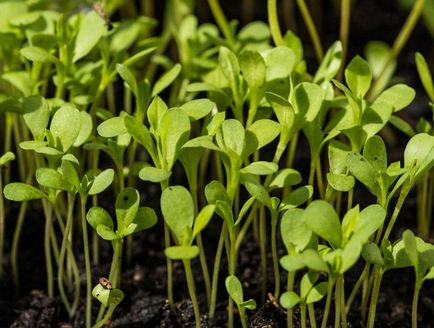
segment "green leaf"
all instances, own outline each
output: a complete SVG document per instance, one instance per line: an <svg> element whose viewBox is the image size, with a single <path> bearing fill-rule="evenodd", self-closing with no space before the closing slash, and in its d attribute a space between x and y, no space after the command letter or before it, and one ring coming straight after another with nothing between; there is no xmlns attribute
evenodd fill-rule
<svg viewBox="0 0 434 328"><path fill-rule="evenodd" d="M233 83L236 83L240 74L240 67L237 58L233 52L227 48L225 47L220 47L219 52L219 59L218 57L219 66L223 74L227 79Z"/></svg>
<svg viewBox="0 0 434 328"><path fill-rule="evenodd" d="M312 122L317 116L321 108L322 103L324 98L323 91L319 85L312 83L304 82L297 85L294 90L291 94L291 102L294 108L297 118L297 120L301 119L307 122Z"/></svg>
<svg viewBox="0 0 434 328"><path fill-rule="evenodd" d="M384 103L374 103L364 111L362 119L362 125L363 131L365 131L367 135L367 138L371 137L376 134L383 129L383 128L387 123L392 116L393 111L393 107L388 104Z"/></svg>
<svg viewBox="0 0 434 328"><path fill-rule="evenodd" d="M162 155L166 163L166 169L170 170L173 166L178 156L179 151L183 144L188 140L190 132L190 123L188 115L180 109L170 109L163 116L159 128L159 132L161 140Z"/></svg>
<svg viewBox="0 0 434 328"><path fill-rule="evenodd" d="M236 304L239 305L243 302L243 291L241 283L237 277L233 275L229 275L225 280L225 284L227 292Z"/></svg>
<svg viewBox="0 0 434 328"><path fill-rule="evenodd" d="M171 175L172 171L168 171L158 168L149 166L141 169L139 173L139 178L142 180L157 183L167 180Z"/></svg>
<svg viewBox="0 0 434 328"><path fill-rule="evenodd" d="M307 296L309 292L314 286L317 280L318 280L318 276L317 272L309 271L305 274L304 274L301 280L300 285L300 294L301 298L306 299Z"/></svg>
<svg viewBox="0 0 434 328"><path fill-rule="evenodd" d="M287 291L289 292L284 292L280 297L279 301L282 307L286 309L290 309L292 308L301 302L302 300L296 293L292 291Z"/></svg>
<svg viewBox="0 0 434 328"><path fill-rule="evenodd" d="M345 70L345 79L348 86L354 95L359 98L363 98L369 89L372 81L372 74L369 66L367 62L359 56L355 56L348 65Z"/></svg>
<svg viewBox="0 0 434 328"><path fill-rule="evenodd" d="M290 255L286 255L281 258L279 262L282 267L287 271L290 272L294 272L302 269L306 266L306 262L302 254L296 253L294 253Z"/></svg>
<svg viewBox="0 0 434 328"><path fill-rule="evenodd" d="M408 168L413 166L414 164L417 171L415 175L415 178L422 175L434 165L434 136L429 135L425 133L421 133L412 137L408 142L404 152L404 166Z"/></svg>
<svg viewBox="0 0 434 328"><path fill-rule="evenodd" d="M418 249L417 248L416 239L412 231L410 230L405 230L403 234L403 241L405 246L405 250L407 254L407 255L410 260L416 271L418 271L419 261Z"/></svg>
<svg viewBox="0 0 434 328"><path fill-rule="evenodd" d="M113 230L114 226L113 220L112 219L109 213L104 209L100 207L95 206L91 208L90 208L88 212L87 213L86 218L88 222L92 227L92 228L96 230L99 225L103 225L107 227L111 230Z"/></svg>
<svg viewBox="0 0 434 328"><path fill-rule="evenodd" d="M320 65L314 77L313 83L318 83L324 81L329 81L334 78L337 74L340 68L342 60L342 45L340 41L335 41L331 46L326 53L323 60Z"/></svg>
<svg viewBox="0 0 434 328"><path fill-rule="evenodd" d="M113 288L115 289L104 288L101 284L97 284L93 289L92 292L92 296L94 297L102 304L106 307L111 305L116 306L122 301L124 297L124 293L119 289Z"/></svg>
<svg viewBox="0 0 434 328"><path fill-rule="evenodd" d="M72 186L61 173L56 170L49 168L38 168L36 171L36 179L39 184L45 187L50 188L57 190L72 191Z"/></svg>
<svg viewBox="0 0 434 328"><path fill-rule="evenodd" d="M344 274L347 271L354 265L355 265L358 260L360 257L363 248L362 244L358 239L352 238L344 247L341 254L341 259L342 263L340 267L339 272L340 274Z"/></svg>
<svg viewBox="0 0 434 328"><path fill-rule="evenodd" d="M354 177L366 186L372 193L376 194L378 190L378 184L376 178L376 173L371 165L366 160L362 155L355 153L350 153L347 158L347 164L350 171L354 176Z"/></svg>
<svg viewBox="0 0 434 328"><path fill-rule="evenodd" d="M257 89L263 85L265 81L266 69L265 62L262 56L258 52L249 50L245 50L238 56L239 63L243 76L246 81L249 88L253 89Z"/></svg>
<svg viewBox="0 0 434 328"><path fill-rule="evenodd" d="M202 209L198 214L195 220L193 230L193 238L194 238L207 226L213 215L216 207L215 205L209 204L211 205L207 205L204 207Z"/></svg>
<svg viewBox="0 0 434 328"><path fill-rule="evenodd" d="M384 222L386 215L385 211L379 204L375 204L367 207L362 210L359 215L352 239L357 240L362 244L366 243L373 234L381 227Z"/></svg>
<svg viewBox="0 0 434 328"><path fill-rule="evenodd" d="M116 137L123 134L127 133L127 130L124 123L124 118L121 116L117 116L106 120L100 124L98 125L97 130L99 135L105 138L109 138Z"/></svg>
<svg viewBox="0 0 434 328"><path fill-rule="evenodd" d="M339 219L334 209L328 202L321 200L316 200L311 203L307 207L304 212L304 219L306 223L314 233L331 243L334 247L339 248L342 243L342 233Z"/></svg>
<svg viewBox="0 0 434 328"><path fill-rule="evenodd" d="M119 237L114 231L107 226L100 224L101 225L97 225L96 230L97 233L102 239L110 241L113 240L118 239Z"/></svg>
<svg viewBox="0 0 434 328"><path fill-rule="evenodd" d="M28 72L22 71L12 71L1 74L1 79L6 81L16 88L17 90L21 92L23 96L30 96L32 93L32 81ZM15 100L16 99L3 102L1 107L0 112L3 112L3 106L5 102L9 102L9 104L20 105L20 103ZM9 111L17 106L10 107L6 109ZM20 111L19 105L14 111Z"/></svg>
<svg viewBox="0 0 434 328"><path fill-rule="evenodd" d="M221 150L213 143L213 137L208 135L204 136L200 136L192 139L186 142L182 147L182 149L191 148L201 148L213 150L217 151Z"/></svg>
<svg viewBox="0 0 434 328"><path fill-rule="evenodd" d="M239 305L239 306L243 308L250 309L248 310L252 310L256 309L257 305L255 300L251 299L248 300L244 301Z"/></svg>
<svg viewBox="0 0 434 328"><path fill-rule="evenodd" d="M193 227L194 215L194 208L192 196L186 188L182 186L172 186L165 189L162 194L160 202L163 216L166 223L177 239L178 243L181 243L184 239L184 235L187 227L191 229Z"/></svg>
<svg viewBox="0 0 434 328"><path fill-rule="evenodd" d="M382 266L386 265L382 257L380 249L375 243L372 242L365 245L364 246L362 251L362 255L366 262Z"/></svg>
<svg viewBox="0 0 434 328"><path fill-rule="evenodd" d="M416 52L415 57L415 59L417 70L423 86L431 101L434 102L434 85L431 73L428 65L424 57L418 52Z"/></svg>
<svg viewBox="0 0 434 328"><path fill-rule="evenodd" d="M414 89L404 84L397 84L387 89L380 94L377 98L374 103L378 104L383 103L387 104L393 108L393 112L397 112L406 107L414 100L416 93Z"/></svg>
<svg viewBox="0 0 434 328"><path fill-rule="evenodd" d="M196 246L172 246L167 248L166 248L164 252L166 256L170 259L175 260L190 260L196 258L199 254L199 248Z"/></svg>
<svg viewBox="0 0 434 328"><path fill-rule="evenodd" d="M407 122L398 116L393 115L389 118L389 122L396 128L400 131L407 135L409 137L413 137L416 133L411 125Z"/></svg>
<svg viewBox="0 0 434 328"><path fill-rule="evenodd" d="M258 201L267 207L267 208L272 209L272 206L271 199L265 187L251 179L245 181L245 186L251 196L255 197Z"/></svg>
<svg viewBox="0 0 434 328"><path fill-rule="evenodd" d="M307 185L298 188L292 191L283 198L279 210L282 210L294 208L299 206L304 203L313 196L313 187L309 185Z"/></svg>
<svg viewBox="0 0 434 328"><path fill-rule="evenodd" d="M342 229L344 240L344 241L348 241L353 233L356 227L359 220L359 216L360 212L359 209L359 205L356 205L356 206L348 210L344 217L342 221Z"/></svg>
<svg viewBox="0 0 434 328"><path fill-rule="evenodd" d="M208 203L212 204L216 204L216 203L219 199L220 201L230 203L230 201L225 188L221 182L216 180L212 181L206 185L205 190L205 195L208 202Z"/></svg>
<svg viewBox="0 0 434 328"><path fill-rule="evenodd" d="M106 25L105 20L98 15L95 11L90 11L81 21L79 27L77 36L75 42L73 60L74 63L87 55L95 46L101 38L105 33L107 29Z"/></svg>
<svg viewBox="0 0 434 328"><path fill-rule="evenodd" d="M221 132L221 138L216 138L220 148L229 154L230 152L234 153L240 157L241 157L245 146L245 133L244 128L241 123L237 120L233 119L228 119L223 122L221 127L221 131L216 135L219 136Z"/></svg>
<svg viewBox="0 0 434 328"><path fill-rule="evenodd" d="M131 70L126 66L118 63L117 65L116 63L116 70L120 76L121 76L125 83L132 92L137 98L138 92L137 82L135 77Z"/></svg>
<svg viewBox="0 0 434 328"><path fill-rule="evenodd" d="M282 188L295 185L301 182L302 181L301 174L297 171L291 168L286 168L277 172L269 186L270 190L280 188Z"/></svg>
<svg viewBox="0 0 434 328"><path fill-rule="evenodd" d="M216 104L210 100L205 98L201 99L196 99L189 101L185 103L181 106L180 107L189 117L191 121L196 121L206 116L211 113L213 109L216 109Z"/></svg>
<svg viewBox="0 0 434 328"><path fill-rule="evenodd" d="M148 108L147 112L147 116L149 123L151 127L151 132L154 132L158 130L159 126L159 125L164 114L167 112L168 108L166 104L160 97L156 96L151 103Z"/></svg>
<svg viewBox="0 0 434 328"><path fill-rule="evenodd" d="M123 233L124 236L128 235L148 229L154 226L157 222L157 216L155 212L152 208L148 207L139 207L137 214L132 223L129 224L129 225Z"/></svg>
<svg viewBox="0 0 434 328"><path fill-rule="evenodd" d="M84 111L81 111L80 114L81 122L81 126L79 134L73 144L74 147L79 147L83 145L90 137L92 135L93 129L93 123L92 116L88 113Z"/></svg>
<svg viewBox="0 0 434 328"><path fill-rule="evenodd" d="M281 233L282 239L288 251L294 246L298 252L300 252L305 249L308 245L312 237L312 231L304 221L303 209L294 208L286 211L282 217L281 224Z"/></svg>
<svg viewBox="0 0 434 328"><path fill-rule="evenodd" d="M113 180L114 176L114 170L112 169L106 169L95 177L90 188L88 192L89 195L94 195L98 194L102 192L107 188L109 187Z"/></svg>
<svg viewBox="0 0 434 328"><path fill-rule="evenodd" d="M55 112L51 121L50 130L59 148L64 152L65 152L73 145L77 138L80 132L81 126L81 116L79 111L75 107L69 106L63 106Z"/></svg>
<svg viewBox="0 0 434 328"><path fill-rule="evenodd" d="M269 50L264 53L264 57L266 68L266 80L271 81L281 79L287 79L293 70L295 65L296 58L294 52L289 48L285 46L279 46L273 48Z"/></svg>
<svg viewBox="0 0 434 328"><path fill-rule="evenodd" d="M171 84L173 83L180 73L182 68L181 64L177 63L169 70L162 75L161 76L154 84L152 91L151 97L154 97L159 94Z"/></svg>
<svg viewBox="0 0 434 328"><path fill-rule="evenodd" d="M146 126L141 123L134 117L129 115L124 115L124 124L126 128L128 133L139 143L143 145L150 154L154 154L154 143L152 139L151 133L149 131Z"/></svg>
<svg viewBox="0 0 434 328"><path fill-rule="evenodd" d="M35 139L40 139L41 135L45 132L49 122L50 114L48 103L43 97L35 95L25 98L23 105L23 117L25 122L27 126L30 130Z"/></svg>
<svg viewBox="0 0 434 328"><path fill-rule="evenodd" d="M43 192L36 188L30 185L23 183L9 183L4 187L3 192L6 199L19 202L37 199L44 198L42 197L48 198Z"/></svg>
<svg viewBox="0 0 434 328"><path fill-rule="evenodd" d="M387 168L387 151L384 142L380 136L373 136L367 140L363 150L363 155L366 159L371 165L376 172L385 172Z"/></svg>
<svg viewBox="0 0 434 328"><path fill-rule="evenodd" d="M318 252L312 249L308 249L304 251L302 255L306 264L306 266L312 270L319 272L328 272L329 270L328 266L327 265L318 253Z"/></svg>
<svg viewBox="0 0 434 328"><path fill-rule="evenodd" d="M330 186L335 190L338 191L347 192L354 188L355 182L355 180L353 176L349 176L341 174L327 173L327 181Z"/></svg>
<svg viewBox="0 0 434 328"><path fill-rule="evenodd" d="M256 161L258 162L253 162L240 170L240 172L244 174L263 175L269 175L274 173L278 171L278 166L276 163L263 161Z"/></svg>
<svg viewBox="0 0 434 328"><path fill-rule="evenodd" d="M328 282L321 282L313 287L309 292L307 295L305 302L307 304L311 304L320 301L327 293L328 286Z"/></svg>
<svg viewBox="0 0 434 328"><path fill-rule="evenodd" d="M257 147L255 151L265 146L274 140L280 133L280 124L272 120L266 119L261 119L256 121L246 129L250 132L256 137L257 141Z"/></svg>
<svg viewBox="0 0 434 328"><path fill-rule="evenodd" d="M39 47L31 46L27 47L21 48L20 53L22 56L30 61L34 62L47 63L59 63L59 60L44 49Z"/></svg>
<svg viewBox="0 0 434 328"><path fill-rule="evenodd" d="M136 216L138 211L140 198L139 193L136 189L128 187L121 191L118 195L116 199L115 207L117 222L117 231L124 231L134 220Z"/></svg>
<svg viewBox="0 0 434 328"><path fill-rule="evenodd" d="M15 156L14 153L10 152L7 152L1 156L0 157L0 166L4 165L10 161L11 161L15 160Z"/></svg>

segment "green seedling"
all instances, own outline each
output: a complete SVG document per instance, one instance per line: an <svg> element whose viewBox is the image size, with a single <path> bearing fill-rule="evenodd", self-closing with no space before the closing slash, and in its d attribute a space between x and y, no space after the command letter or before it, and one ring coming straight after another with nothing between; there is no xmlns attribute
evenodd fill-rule
<svg viewBox="0 0 434 328"><path fill-rule="evenodd" d="M208 205L203 208L195 218L195 210L192 196L188 190L181 186L170 186L163 191L161 198L161 209L165 222L174 236L176 246L166 247L165 252L166 256L172 260L182 260L184 265L188 287L194 310L196 327L200 328L200 312L196 294L196 289L190 261L199 255L199 247L191 245L194 240L202 230L206 227L213 215L215 209L215 205Z"/></svg>
<svg viewBox="0 0 434 328"><path fill-rule="evenodd" d="M109 307L104 317L98 322L91 327L94 328L103 327L108 320L109 320L117 306L121 303L124 297L124 294L121 289L117 288L113 288L112 283L106 278L100 278L98 284L93 288L92 292L92 296L96 298L104 307Z"/></svg>
<svg viewBox="0 0 434 328"><path fill-rule="evenodd" d="M326 327L333 288L336 283L335 292L335 324L346 326L346 321L343 274L354 265L361 255L362 247L384 222L386 213L380 205L371 205L360 211L358 206L351 209L346 213L341 224L333 207L328 202L317 200L310 203L303 213L303 219L304 224L300 223L302 229L312 232L328 242L330 246L320 245L313 249L308 249L301 253L293 253L281 259L281 265L289 272L298 270L306 266L313 271L328 272L327 298L321 327ZM309 241L304 239L301 245L305 247Z"/></svg>
<svg viewBox="0 0 434 328"><path fill-rule="evenodd" d="M153 209L146 207L139 207L140 196L137 190L132 188L126 188L118 194L115 205L116 219L116 227L113 220L106 210L100 207L92 207L88 212L86 217L88 222L96 231L101 238L111 242L113 249L113 256L108 280L111 282L112 288L116 288L121 280L121 269L123 242L125 237L131 234L150 228L155 225L157 221L157 217ZM102 304L96 322L97 327L102 326L111 317L107 314L114 312L113 306L116 307L118 302L112 303L108 302L105 304L98 298ZM105 316L103 315L108 304L109 307Z"/></svg>
<svg viewBox="0 0 434 328"><path fill-rule="evenodd" d="M225 284L227 292L234 301L238 308L239 313L241 322L243 328L247 328L248 327L245 313L246 309L252 310L256 309L256 304L255 300L251 299L244 301L243 294L243 289L240 281L236 276L230 275L225 280Z"/></svg>

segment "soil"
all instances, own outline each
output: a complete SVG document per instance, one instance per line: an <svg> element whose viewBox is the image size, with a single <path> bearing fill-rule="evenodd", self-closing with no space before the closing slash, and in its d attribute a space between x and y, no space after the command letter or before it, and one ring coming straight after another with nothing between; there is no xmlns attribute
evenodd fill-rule
<svg viewBox="0 0 434 328"><path fill-rule="evenodd" d="M165 298L165 282L166 272L161 233L161 229L156 228L141 234L134 239L134 248L133 260L130 269L125 268L121 282L126 297L117 309L110 327L194 327L194 317L191 302L183 298L188 294L182 264L174 262L175 297L177 301L173 309L168 305ZM21 273L21 296L14 296L10 274L0 284L0 327L28 328L59 327L83 327L84 303L80 304L78 315L71 322L63 309L60 299L50 299L44 294L45 282L45 267L43 257L43 220L38 216L38 209L31 209L35 217L26 217L27 223L32 225L31 229L24 229L21 241L19 265ZM362 0L355 3L354 11L358 17L353 17L351 29L352 41L350 55L363 52L363 46L373 37L387 41L391 44L396 34L406 17L406 13L395 9L391 11L389 1ZM246 297L255 299L261 305L257 310L248 311L249 327L286 327L286 312L272 299L260 301L260 260L258 246L249 234L243 244L238 263L238 276L244 284ZM405 328L411 326L411 304L414 276L412 269L387 272L384 277L378 302L376 328L388 327ZM417 49L426 54L433 53L431 38L421 24L418 24L414 34L400 59L398 74L404 81L420 89L410 49ZM419 309L419 327L429 328L434 326L434 286L432 282L426 282L420 294ZM226 292L221 282L215 319L211 322L205 314L202 318L201 327L226 327ZM324 5L323 25L326 40L332 42L338 34L336 14ZM94 282L107 273L111 252L109 243L101 243L101 265L95 266L92 273ZM399 236L404 228L414 225L414 195L411 195L395 233ZM206 308L203 283L200 268L197 261L192 261L200 303L204 314ZM214 254L221 222L217 222L209 229L213 231L208 241L207 254ZM357 299L348 317L349 327L364 327L359 313ZM14 220L7 220L6 250L10 249ZM357 278L356 273L361 271L356 268L346 279L347 294ZM422 96L416 105L426 108L427 100ZM299 312L295 308L294 315L295 327L299 325ZM150 190L146 197L158 197L157 190ZM316 319L320 322L322 314L319 310L323 305L316 305L318 315ZM256 13L257 18L267 19L264 13ZM94 318L99 308L94 301ZM221 273L225 272L226 264L223 259ZM17 212L17 207L13 205L11 217ZM409 118L415 117L419 114L413 111ZM82 279L82 296L86 284ZM308 48L307 55L313 57L313 53ZM273 286L269 283L268 290L273 291ZM268 281L273 281L271 270ZM425 94L421 90L418 95ZM334 322L331 316L329 322Z"/></svg>

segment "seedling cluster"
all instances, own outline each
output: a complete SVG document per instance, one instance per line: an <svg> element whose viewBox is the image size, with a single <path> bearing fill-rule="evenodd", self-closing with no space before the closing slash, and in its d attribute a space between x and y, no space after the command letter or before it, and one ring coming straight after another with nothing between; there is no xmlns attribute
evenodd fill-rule
<svg viewBox="0 0 434 328"><path fill-rule="evenodd" d="M294 327L297 319L302 327L348 327L348 312L357 310L366 327L375 328L377 303L384 273L391 269L414 267L414 295L412 303L412 328L417 328L418 295L425 281L434 278L434 245L429 243L434 197L434 124L422 117L415 127L398 116L417 96L413 87L392 80L399 55L422 11L424 1L417 0L393 47L377 41L368 44L365 55L348 58L350 0L342 0L340 38L324 51L305 0L296 1L309 33L318 62L317 70L308 71L301 38L289 30L283 35L278 22L276 0L268 0L268 22L251 22L240 28L225 18L218 0L207 0L216 24L199 24L193 1L168 1L161 34L154 34L159 21L149 17L154 11L153 1L144 1L142 14L134 16L135 2L105 1L88 10L69 11L70 1L58 12L46 1L0 1L0 125L1 129L0 169L0 279L10 272L16 293L20 291L19 248L22 229L32 229L30 220L45 220L44 236L46 292L50 298L59 298L71 320L79 314L80 304L85 297L85 327L101 327L116 316L116 307L127 297L122 290L122 269L132 265L136 234L148 234L163 228L167 275L167 302L173 307L176 301L173 290L181 282L174 280L173 261L182 261L197 328L206 314L211 323L216 316L217 301L227 297L227 327L248 326L248 313L263 305L269 292L287 314L287 327ZM237 265L248 235L259 248L261 280L256 300L244 298L248 293ZM397 235L396 224L411 190L417 190L417 230ZM434 85L428 64L420 53L415 53L415 66L434 112ZM112 244L112 261L106 277L95 277L91 271L101 263L100 248L103 241ZM385 140L397 135L407 137L401 160L390 162ZM157 183L162 192L156 201L143 206L144 196ZM208 247L210 229L220 229L218 244ZM10 256L4 257L6 232L11 235ZM356 283L349 286L345 278L350 270L357 273ZM112 22L111 17L119 11L131 18ZM34 206L40 206L43 218L28 215ZM6 221L14 221L15 232L5 231ZM91 308L97 301L101 304L98 313ZM356 196L370 194L363 203ZM200 274L204 284L196 283Z"/></svg>

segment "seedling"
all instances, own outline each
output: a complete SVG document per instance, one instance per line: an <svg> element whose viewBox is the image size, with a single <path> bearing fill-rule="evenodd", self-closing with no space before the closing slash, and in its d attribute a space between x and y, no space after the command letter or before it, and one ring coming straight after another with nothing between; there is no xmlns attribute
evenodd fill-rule
<svg viewBox="0 0 434 328"><path fill-rule="evenodd" d="M150 228L155 225L157 221L157 217L153 209L146 207L139 207L140 196L137 190L132 188L125 188L117 197L115 206L116 214L116 227L113 220L107 211L100 207L92 207L88 212L86 217L88 222L96 231L101 238L105 240L111 241L113 249L113 256L108 280L111 282L111 286L115 290L114 294L110 293L106 293L97 297L102 304L97 319L97 327L102 326L109 319L115 308L123 298L122 292L116 289L121 279L121 269L123 242L125 237L131 234ZM93 293L95 298L95 291L102 289L97 286ZM104 313L107 306L109 307L105 315Z"/></svg>
<svg viewBox="0 0 434 328"><path fill-rule="evenodd" d="M226 278L225 283L226 289L230 296L234 301L238 308L239 313L241 322L243 328L248 328L245 311L247 309L252 310L256 309L256 302L252 299L244 301L243 294L243 290L240 280L235 276L231 275Z"/></svg>

